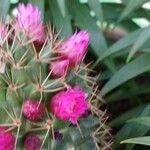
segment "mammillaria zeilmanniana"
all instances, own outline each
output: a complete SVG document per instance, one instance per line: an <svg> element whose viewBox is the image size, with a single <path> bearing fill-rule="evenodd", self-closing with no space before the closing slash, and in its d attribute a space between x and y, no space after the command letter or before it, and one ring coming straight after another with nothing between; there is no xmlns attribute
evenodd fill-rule
<svg viewBox="0 0 150 150"><path fill-rule="evenodd" d="M45 26L40 17L41 13L38 8L30 4L19 4L18 9L18 15L15 22L10 22L11 26L5 23L0 23L0 69L3 63L3 69L0 73L0 104L1 108L0 115L0 149L3 150L23 149L30 150L34 149L51 150L67 150L71 147L72 149L93 150L104 147L106 143L104 135L109 132L106 131L101 118L103 114L98 108L100 103L95 82L95 78L89 76L91 69L87 68L90 66L84 64L83 60L87 52L90 41L90 33L84 30L82 31L76 32L69 38L61 42L60 38L56 40L55 35L52 31L50 25ZM35 42L43 46L37 49ZM53 36L55 40L51 40Z"/></svg>

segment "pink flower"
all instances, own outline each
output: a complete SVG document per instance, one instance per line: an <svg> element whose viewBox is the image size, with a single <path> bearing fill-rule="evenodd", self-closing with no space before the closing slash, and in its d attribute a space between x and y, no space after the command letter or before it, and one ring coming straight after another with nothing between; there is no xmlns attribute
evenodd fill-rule
<svg viewBox="0 0 150 150"><path fill-rule="evenodd" d="M1 43L7 34L7 30L6 26L2 23L0 23L0 41Z"/></svg>
<svg viewBox="0 0 150 150"><path fill-rule="evenodd" d="M66 41L62 44L59 51L57 52L64 58L70 59L69 60L70 66L73 66L74 67L80 64L84 58L87 52L87 48L89 44L89 33L86 31L81 31L78 33L74 33L74 35L72 36Z"/></svg>
<svg viewBox="0 0 150 150"><path fill-rule="evenodd" d="M87 103L86 98L87 94L82 90L78 88L74 88L70 87L67 91L63 91L58 93L54 96L52 98L50 102L50 109L55 116L61 120L65 121L69 121L74 124L76 124L79 117L84 114L89 107L88 102Z"/></svg>
<svg viewBox="0 0 150 150"><path fill-rule="evenodd" d="M0 150L14 150L15 144L15 137L11 131L7 131L9 132L5 131L8 130L3 127L0 127Z"/></svg>
<svg viewBox="0 0 150 150"><path fill-rule="evenodd" d="M66 76L69 63L69 60L65 59L67 60L59 60L51 63L50 67L50 71L51 69L52 71L53 76L58 77Z"/></svg>
<svg viewBox="0 0 150 150"><path fill-rule="evenodd" d="M31 100L26 100L23 104L23 114L28 120L32 121L36 121L41 118L42 118L42 117L44 113L44 107L42 103L39 105L39 101Z"/></svg>
<svg viewBox="0 0 150 150"><path fill-rule="evenodd" d="M27 136L25 140L25 145L24 143L25 147L25 150L40 150L42 142L41 141L39 137L34 134L31 134L27 135Z"/></svg>
<svg viewBox="0 0 150 150"><path fill-rule="evenodd" d="M33 39L33 41L43 42L45 34L44 36L44 26L41 19L41 14L40 10L36 7L32 6L29 2L26 6L23 4L19 4L18 8L17 25L16 24L17 28L18 29L26 33L26 35L32 39Z"/></svg>

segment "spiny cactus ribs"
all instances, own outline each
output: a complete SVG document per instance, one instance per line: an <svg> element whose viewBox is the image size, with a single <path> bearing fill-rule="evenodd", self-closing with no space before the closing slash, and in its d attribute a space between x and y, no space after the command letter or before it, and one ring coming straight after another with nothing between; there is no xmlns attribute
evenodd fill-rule
<svg viewBox="0 0 150 150"><path fill-rule="evenodd" d="M77 32L67 40L62 41L58 39L58 34L54 34L53 29L48 26L44 26L40 16L41 14L38 8L29 4L19 4L18 9L18 15L15 21L10 22L9 24L3 23L0 24L0 105L1 109L0 114L0 150L20 150L24 149L29 150L81 150L93 150L101 148L106 144L104 136L107 132L104 128L101 116L102 114L98 107L98 97L94 88L95 78L88 76L88 72L91 71L88 67L90 65L84 65L82 62L86 54L89 41L89 33L86 31Z"/></svg>

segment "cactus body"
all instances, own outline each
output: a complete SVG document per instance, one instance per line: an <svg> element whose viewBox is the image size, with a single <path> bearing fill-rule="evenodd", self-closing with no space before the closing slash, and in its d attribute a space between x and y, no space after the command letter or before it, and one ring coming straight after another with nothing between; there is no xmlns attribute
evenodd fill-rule
<svg viewBox="0 0 150 150"><path fill-rule="evenodd" d="M97 107L99 104L98 97L94 88L95 78L89 76L87 65L84 65L82 61L86 54L89 41L89 34L83 30L80 34L75 34L68 41L60 43L59 41L49 26L48 26L43 33L43 23L40 22L40 26L41 38L37 39L33 36L36 32L31 33L33 28L37 25L35 19L39 19L39 10L30 4L26 6L22 4L19 7L20 13L26 13L26 11L32 11L34 19L33 25L31 18L22 14L18 14L18 19L14 24L11 22L11 27L3 37L4 27L0 33L1 39L0 55L1 53L0 61L5 64L4 72L0 72L0 103L1 109L0 114L1 118L0 123L1 126L7 127L6 134L7 136L11 131L15 137L11 135L11 140L8 139L8 142L13 143L4 150L11 150L12 144L14 149L18 150L25 149L30 150L34 149L36 150L40 149L45 150L68 150L71 148L77 150L95 150L104 146L103 142L104 131L103 133L104 127L100 117L102 113ZM48 67L65 59L67 59L67 67L63 68L62 72L60 72L61 66L55 67ZM18 26L18 22L23 22L24 26L20 26L16 30L16 22ZM40 42L41 47L37 47L37 42ZM1 131L0 129L0 143L1 141ZM1 143L4 147L7 143ZM96 129L101 126L100 131ZM29 26L30 33L27 31ZM45 37L44 41L40 39ZM48 33L47 34L43 36L44 33ZM28 13L26 14L30 15L32 14ZM86 113L90 111L92 113Z"/></svg>

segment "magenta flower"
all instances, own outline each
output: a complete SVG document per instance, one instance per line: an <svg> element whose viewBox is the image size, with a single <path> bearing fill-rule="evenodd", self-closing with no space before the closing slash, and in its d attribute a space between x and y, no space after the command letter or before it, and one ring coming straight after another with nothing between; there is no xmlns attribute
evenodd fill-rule
<svg viewBox="0 0 150 150"><path fill-rule="evenodd" d="M58 77L66 76L68 68L69 62L69 60L65 59L67 60L59 60L51 63L50 67L50 71L51 69L52 71L53 76Z"/></svg>
<svg viewBox="0 0 150 150"><path fill-rule="evenodd" d="M16 25L19 30L26 33L26 35L34 41L43 42L45 34L44 36L44 26L41 19L41 14L40 10L36 7L32 6L29 2L26 6L23 4L19 4L18 8L17 25Z"/></svg>
<svg viewBox="0 0 150 150"><path fill-rule="evenodd" d="M6 132L8 131L6 131L7 129L3 127L0 127L0 150L14 150L15 144L15 137L11 131Z"/></svg>
<svg viewBox="0 0 150 150"><path fill-rule="evenodd" d="M25 150L40 150L42 142L39 137L34 134L31 134L27 135L27 136L25 140L24 147L25 145Z"/></svg>
<svg viewBox="0 0 150 150"><path fill-rule="evenodd" d="M62 44L59 51L57 52L64 58L70 59L69 60L69 64L74 67L80 64L84 58L87 52L87 48L89 44L89 33L86 31L81 31L78 33L74 33L74 35L72 36L66 41Z"/></svg>
<svg viewBox="0 0 150 150"><path fill-rule="evenodd" d="M74 124L77 124L77 121L80 116L84 114L89 107L88 102L86 100L87 94L82 90L78 88L74 88L70 87L67 91L63 91L58 93L54 96L52 98L50 102L50 109L54 115L55 116L61 120L65 121L69 121Z"/></svg>
<svg viewBox="0 0 150 150"><path fill-rule="evenodd" d="M44 113L44 107L42 103L39 105L39 101L33 100L26 100L23 104L23 114L28 120L32 121L36 121L41 118L42 118L42 117Z"/></svg>

